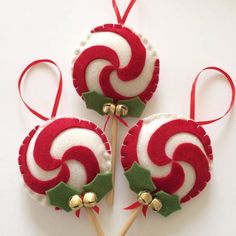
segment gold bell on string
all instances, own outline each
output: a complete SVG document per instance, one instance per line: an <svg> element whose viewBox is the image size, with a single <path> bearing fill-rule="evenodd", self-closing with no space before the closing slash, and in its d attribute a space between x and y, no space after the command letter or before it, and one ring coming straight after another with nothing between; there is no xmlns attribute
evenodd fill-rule
<svg viewBox="0 0 236 236"><path fill-rule="evenodd" d="M83 198L83 203L85 207L90 208L94 207L96 205L97 201L97 197L95 193L91 192L87 192L87 194L86 192Z"/></svg>
<svg viewBox="0 0 236 236"><path fill-rule="evenodd" d="M162 206L162 204L160 200L156 198L154 198L149 205L150 208L154 211L160 212L159 211L161 210Z"/></svg>
<svg viewBox="0 0 236 236"><path fill-rule="evenodd" d="M105 103L103 106L103 113L106 115L111 115L115 114L116 108L115 104L111 103Z"/></svg>
<svg viewBox="0 0 236 236"><path fill-rule="evenodd" d="M143 191L138 194L138 199L139 203L141 203L143 205L149 205L152 201L152 197L151 193L146 191Z"/></svg>
<svg viewBox="0 0 236 236"><path fill-rule="evenodd" d="M124 117L128 115L128 107L125 105L119 104L116 106L115 115L120 117Z"/></svg>
<svg viewBox="0 0 236 236"><path fill-rule="evenodd" d="M83 207L83 202L80 196L79 195L75 195L71 197L68 204L70 205L68 206L72 209L79 209Z"/></svg>

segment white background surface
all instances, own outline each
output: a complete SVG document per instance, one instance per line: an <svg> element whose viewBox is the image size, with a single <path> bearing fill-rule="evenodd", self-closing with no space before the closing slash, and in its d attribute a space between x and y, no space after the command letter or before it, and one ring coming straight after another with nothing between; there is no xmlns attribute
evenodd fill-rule
<svg viewBox="0 0 236 236"><path fill-rule="evenodd" d="M62 236L66 235L75 236L79 235L86 236L95 235L93 230L88 221L83 211L79 220L71 214L59 213L42 207L31 199L24 190L21 184L17 161L19 147L23 139L34 126L42 122L25 109L20 101L17 90L17 79L22 69L32 60L42 58L50 58L56 61L61 68L64 76L64 90L59 115L79 116L94 121L102 127L104 119L92 111L87 110L82 101L73 88L70 70L73 52L83 38L93 27L106 23L115 23L116 19L112 9L111 0L89 0L85 1L77 0L43 0L37 1L33 0L9 1L0 0L0 120L0 144L1 148L0 177L0 236L7 236L23 235L28 236ZM194 77L204 66L215 65L225 69L236 80L236 0L200 0L196 1L184 0L173 1L147 0L138 0L129 17L126 24L147 37L158 53L161 63L160 83L157 91L145 110L143 117L156 112L167 112L189 114L189 96L191 84ZM146 220L140 215L128 235L195 236L218 236L222 235L231 236L236 235L236 159L235 155L236 125L236 109L231 115L217 123L205 127L211 137L215 155L212 180L203 193L190 202L185 204L182 210L165 219L150 212ZM129 189L118 160L116 195L116 200L113 209L102 203L99 219L107 236L116 236L130 213L121 209L135 201L135 196ZM210 78L199 86L197 114L199 118L214 118L222 113L227 106L230 94L229 86L222 80ZM44 114L49 114L56 85L56 75L44 66L35 70L31 74L33 78L25 84L24 92L27 99ZM121 126L119 139L120 143L127 129ZM129 0L118 0L119 5L124 8ZM128 119L131 126L137 119Z"/></svg>

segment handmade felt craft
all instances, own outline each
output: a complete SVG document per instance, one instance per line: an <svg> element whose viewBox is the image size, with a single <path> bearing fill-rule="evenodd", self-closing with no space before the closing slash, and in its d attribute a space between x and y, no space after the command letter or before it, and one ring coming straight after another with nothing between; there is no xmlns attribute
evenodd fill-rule
<svg viewBox="0 0 236 236"><path fill-rule="evenodd" d="M204 129L194 121L176 115L168 114L157 114L139 121L135 126L130 129L123 143L121 154L122 158L121 161L125 170L129 170L135 162L144 168L151 171L152 180L158 190L162 190L168 193L173 194L178 196L181 202L187 201L199 194L203 190L210 178L210 165L213 157L210 140Z"/></svg>
<svg viewBox="0 0 236 236"><path fill-rule="evenodd" d="M190 200L197 196L207 185L211 177L211 167L213 155L210 138L202 126L218 121L229 113L233 107L235 98L235 87L233 82L229 75L224 71L216 67L207 67L199 73L193 83L192 87L190 103L190 118L186 118L182 116L173 114L155 114L138 121L128 132L123 142L121 150L121 162L131 190L137 193L137 201L125 209L134 211L119 235L124 236L141 209L145 217L149 208L166 217L176 211L181 209L181 204ZM195 92L197 83L201 73L207 70L213 70L222 74L231 87L232 96L230 106L224 115L216 119L205 121L195 121Z"/></svg>
<svg viewBox="0 0 236 236"><path fill-rule="evenodd" d="M46 194L46 192L62 182L66 183L70 186L81 191L85 185L93 181L94 178L100 173L109 173L111 168L111 155L110 146L106 137L102 131L93 123L75 118L58 118L46 122L46 124L37 127L31 131L24 141L20 149L19 163L21 172L26 186L30 191L29 191L32 197L43 204L48 203Z"/></svg>
<svg viewBox="0 0 236 236"><path fill-rule="evenodd" d="M155 52L149 43L146 38L127 27L124 24L131 9L136 1L131 0L123 16L121 15L115 0L112 0L113 7L117 17L118 24L107 24L94 28L84 41L81 42L80 46L75 52L75 56L73 60L73 82L77 92L84 100L88 108L94 110L103 115L107 114L103 109L103 105L107 103L122 104L127 108L127 112L121 116L140 116L147 102L152 96L157 87L159 76L159 60ZM114 115L119 116L114 110ZM93 100L98 102L92 102Z"/></svg>
<svg viewBox="0 0 236 236"><path fill-rule="evenodd" d="M55 118L58 110L62 89L62 78L61 71L53 61L46 59L35 61L28 65L22 73L20 77L18 86L20 95L27 108L35 115L44 121L44 124L37 126L28 134L20 148L18 161L25 188L34 199L44 205L53 207L57 210L61 209L67 212L74 210L77 217L80 217L80 211L83 207L87 211L90 218L95 227L97 235L103 236L104 234L99 224L93 211L99 214L99 209L97 205L107 193L111 191L112 187L111 160L111 148L106 136L100 128L92 122L72 117ZM54 104L52 111L51 118L47 118L31 108L23 99L21 92L21 83L27 72L36 64L47 63L55 65L59 71L60 77L58 89Z"/></svg>
<svg viewBox="0 0 236 236"><path fill-rule="evenodd" d="M128 126L123 117L140 117L144 109L146 104L151 98L157 87L159 79L159 60L155 51L149 43L147 39L130 28L124 26L126 20L136 0L131 0L122 17L115 0L112 0L113 8L117 18L117 24L106 24L94 28L86 38L81 43L79 48L75 50L72 68L73 83L77 92L83 99L88 109L92 109L101 115L107 115L108 117L105 123L104 130L112 116L111 142L113 152L112 157L113 186L115 183L116 144L117 136L117 121L121 122L123 125ZM111 191L108 203L113 204L114 192Z"/></svg>
<svg viewBox="0 0 236 236"><path fill-rule="evenodd" d="M83 97L83 94L90 91L94 91L107 97L111 98L115 101L129 99L136 97L138 97L145 103L151 98L157 86L159 70L159 61L156 55L156 53L149 44L147 40L132 30L120 24L107 24L102 26L96 27L82 44L80 48L75 51L76 53L74 60L73 73L74 85L79 95Z"/></svg>

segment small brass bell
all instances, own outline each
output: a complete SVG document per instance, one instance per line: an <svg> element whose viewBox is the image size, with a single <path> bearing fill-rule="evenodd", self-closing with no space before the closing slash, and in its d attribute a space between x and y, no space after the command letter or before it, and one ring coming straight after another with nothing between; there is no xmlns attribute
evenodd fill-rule
<svg viewBox="0 0 236 236"><path fill-rule="evenodd" d="M116 107L115 115L120 117L124 117L128 115L128 107L126 105L118 104Z"/></svg>
<svg viewBox="0 0 236 236"><path fill-rule="evenodd" d="M149 193L151 192L143 191L138 194L138 199L139 203L141 203L143 205L149 205L152 201L152 195Z"/></svg>
<svg viewBox="0 0 236 236"><path fill-rule="evenodd" d="M162 204L160 200L156 198L155 197L149 205L149 207L154 211L158 211L156 212L160 211L161 207L162 209Z"/></svg>
<svg viewBox="0 0 236 236"><path fill-rule="evenodd" d="M97 202L96 203L97 199L96 194L92 192L88 192L86 193L85 194L83 199L83 203L85 207L90 208L91 208L95 206Z"/></svg>
<svg viewBox="0 0 236 236"><path fill-rule="evenodd" d="M83 202L80 196L79 195L76 195L72 196L68 203L70 208L73 209L79 209L83 207Z"/></svg>
<svg viewBox="0 0 236 236"><path fill-rule="evenodd" d="M103 113L106 115L111 115L115 114L116 108L115 104L111 103L105 103L103 106Z"/></svg>

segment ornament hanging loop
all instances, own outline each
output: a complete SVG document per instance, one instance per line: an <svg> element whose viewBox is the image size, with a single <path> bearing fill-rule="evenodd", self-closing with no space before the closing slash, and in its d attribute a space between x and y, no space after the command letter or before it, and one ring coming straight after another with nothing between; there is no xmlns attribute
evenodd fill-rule
<svg viewBox="0 0 236 236"><path fill-rule="evenodd" d="M58 70L59 74L59 82L57 91L53 107L51 114L51 118L55 117L57 113L61 97L62 91L62 84L63 86L62 78L62 74L59 67L58 66L54 61L47 59L39 59L41 60L36 60L31 63L23 70L18 81L18 89L20 97L22 100L24 104L29 110L32 113L39 118L45 121L49 119L35 110L30 107L25 101L23 98L21 90L21 84L23 80L25 77L25 75L32 67L42 63L46 63L54 65Z"/></svg>
<svg viewBox="0 0 236 236"><path fill-rule="evenodd" d="M204 121L195 121L200 125L205 125L216 122L226 116L232 109L234 105L235 99L235 86L233 81L229 75L229 74L222 70L222 69L215 67L207 67L200 71L199 73L196 77L192 85L190 100L190 118L193 120L195 120L195 107L196 93L196 89L197 83L202 73L207 70L214 70L222 74L229 84L231 88L232 95L231 96L231 101L229 107L225 113L221 116L218 118L210 120Z"/></svg>
<svg viewBox="0 0 236 236"><path fill-rule="evenodd" d="M131 0L126 10L125 11L124 15L121 18L121 15L119 9L117 5L116 0L112 0L113 9L114 9L117 19L118 23L124 25L127 18L132 8L136 1L137 0Z"/></svg>

